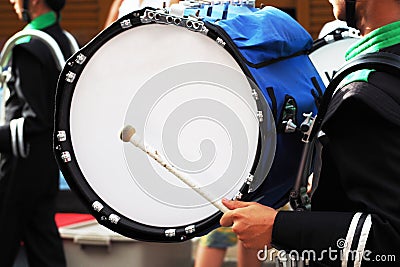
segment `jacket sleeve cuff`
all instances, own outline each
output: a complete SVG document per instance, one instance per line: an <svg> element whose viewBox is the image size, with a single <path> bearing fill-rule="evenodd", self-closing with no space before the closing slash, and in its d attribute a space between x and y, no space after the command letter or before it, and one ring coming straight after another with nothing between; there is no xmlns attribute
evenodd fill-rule
<svg viewBox="0 0 400 267"><path fill-rule="evenodd" d="M354 215L354 213L330 212L305 212L279 211L275 219L272 235L272 244L275 248L287 250L299 250L312 249L317 251L321 251L330 248L337 249L338 240L345 239Z"/></svg>
<svg viewBox="0 0 400 267"><path fill-rule="evenodd" d="M4 125L0 127L0 152L7 153L11 154L16 157L26 158L28 154L29 150L29 146L24 139L24 118L20 118L11 120L9 124Z"/></svg>

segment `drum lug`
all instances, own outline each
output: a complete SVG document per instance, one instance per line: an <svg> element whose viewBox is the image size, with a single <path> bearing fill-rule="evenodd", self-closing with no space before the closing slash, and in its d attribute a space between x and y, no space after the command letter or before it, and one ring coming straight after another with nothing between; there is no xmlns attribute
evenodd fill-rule
<svg viewBox="0 0 400 267"><path fill-rule="evenodd" d="M81 53L79 53L76 58L75 61L77 64L82 65L85 61L87 57Z"/></svg>
<svg viewBox="0 0 400 267"><path fill-rule="evenodd" d="M257 117L260 122L263 122L263 118L264 119L262 111L257 111Z"/></svg>
<svg viewBox="0 0 400 267"><path fill-rule="evenodd" d="M66 132L64 131L58 131L57 135L57 139L59 142L63 142L67 140L66 136Z"/></svg>
<svg viewBox="0 0 400 267"><path fill-rule="evenodd" d="M252 95L255 100L258 101L259 99L259 97L257 92L254 88L252 91Z"/></svg>
<svg viewBox="0 0 400 267"><path fill-rule="evenodd" d="M195 225L189 225L191 226L187 226L185 229L185 233L187 234L191 234L195 232Z"/></svg>
<svg viewBox="0 0 400 267"><path fill-rule="evenodd" d="M127 20L124 20L120 22L120 26L124 29L126 29L132 27L132 24L130 19L125 19Z"/></svg>
<svg viewBox="0 0 400 267"><path fill-rule="evenodd" d="M287 121L283 121L283 124L286 125L285 128L285 133L291 133L296 132L297 128L297 125L292 121L294 120L290 119Z"/></svg>
<svg viewBox="0 0 400 267"><path fill-rule="evenodd" d="M249 175L246 180L246 184L250 185L253 181L254 179L254 175L250 174Z"/></svg>
<svg viewBox="0 0 400 267"><path fill-rule="evenodd" d="M210 30L206 27L202 27L204 28L200 31L199 32L207 36L209 31Z"/></svg>
<svg viewBox="0 0 400 267"><path fill-rule="evenodd" d="M72 83L74 80L76 76L76 73L75 73L71 71L69 71L66 75L66 79L65 77L66 82Z"/></svg>
<svg viewBox="0 0 400 267"><path fill-rule="evenodd" d="M109 217L110 218L108 218L111 223L116 224L120 221L120 217L118 215L114 214L110 214Z"/></svg>
<svg viewBox="0 0 400 267"><path fill-rule="evenodd" d="M96 201L92 203L92 207L95 211L100 212L103 208L104 206L98 201Z"/></svg>
<svg viewBox="0 0 400 267"><path fill-rule="evenodd" d="M67 151L65 151L61 153L61 159L65 162L63 163L67 163L71 161L72 160L71 157L70 153Z"/></svg>
<svg viewBox="0 0 400 267"><path fill-rule="evenodd" d="M227 44L226 43L222 38L218 37L216 40L217 43L223 47Z"/></svg>
<svg viewBox="0 0 400 267"><path fill-rule="evenodd" d="M166 230L165 231L165 236L168 237L175 237L176 235L176 229L168 229Z"/></svg>

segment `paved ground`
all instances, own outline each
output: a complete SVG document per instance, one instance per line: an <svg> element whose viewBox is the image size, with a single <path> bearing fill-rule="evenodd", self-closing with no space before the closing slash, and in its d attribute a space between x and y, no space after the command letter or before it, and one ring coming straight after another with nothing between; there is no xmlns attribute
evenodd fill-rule
<svg viewBox="0 0 400 267"><path fill-rule="evenodd" d="M237 248L235 245L234 247L230 247L227 252L224 263L222 267L236 267L236 258ZM21 251L17 260L13 267L28 267L28 265L25 256L24 250L21 250ZM197 247L197 241L193 239L192 245L193 243L192 250L192 257L193 259L192 266L173 266L176 267L192 267L195 260L196 251ZM264 261L262 267L273 267L276 265L273 263L268 261ZM69 267L73 267L75 266L71 266Z"/></svg>
<svg viewBox="0 0 400 267"><path fill-rule="evenodd" d="M228 249L223 266L221 267L236 267L236 259L237 247L235 246L228 248ZM193 262L195 259L196 252L197 246L197 241L193 241L193 250L192 248L193 254ZM264 261L262 267L273 267L276 265L273 263L268 261Z"/></svg>

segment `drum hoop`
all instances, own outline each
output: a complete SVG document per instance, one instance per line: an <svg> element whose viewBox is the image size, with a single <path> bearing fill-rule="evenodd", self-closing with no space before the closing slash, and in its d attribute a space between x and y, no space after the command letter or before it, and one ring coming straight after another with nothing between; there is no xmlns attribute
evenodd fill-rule
<svg viewBox="0 0 400 267"><path fill-rule="evenodd" d="M355 39L360 38L350 29L342 28L338 28L324 36L324 37L314 40L313 44L311 48L308 52L309 55L321 48L325 46L336 42L342 40L351 39L351 38ZM344 34L347 33L349 34Z"/></svg>
<svg viewBox="0 0 400 267"><path fill-rule="evenodd" d="M339 46L340 49L338 51L345 52L351 45L357 41L360 37L354 29L342 28L338 28L325 35L324 37L314 40L313 44L311 48L307 53L315 67L319 73L325 84L326 87L332 79L336 72L345 62L345 54L341 55L343 59L342 62L336 62L339 60L337 58L333 60L337 63L333 64L330 60L330 65L328 66L323 62L317 60L322 56L326 49L335 48L335 54ZM341 50L344 46L344 45L348 45L345 51ZM332 66L336 66L337 64L337 69L332 69ZM320 72L324 70L323 74ZM324 69L327 68L328 70Z"/></svg>
<svg viewBox="0 0 400 267"><path fill-rule="evenodd" d="M218 225L222 212L218 211L206 218L197 222L193 225L189 225L169 227L150 226L133 220L116 211L101 199L91 187L84 176L76 159L74 148L72 144L70 128L70 111L65 108L71 106L72 100L77 83L86 65L98 50L112 38L127 30L154 22L143 23L141 19L146 10L154 10L149 7L133 12L119 19L93 39L80 50L70 57L61 73L56 93L55 128L53 139L54 143L54 150L58 164L70 186L84 202L90 212L100 224L123 235L137 240L163 242L181 242L203 234L207 232ZM265 145L267 136L266 127L262 127L263 122L259 120L259 135L258 148L251 171L255 173L260 170L257 165L259 158L263 158L264 150L259 147ZM240 53L234 45L228 44L225 48L238 64L246 76L254 80L249 71L239 58ZM258 110L262 110L266 114L270 114L265 109L269 107L260 89L256 85L254 89L259 97L255 97ZM248 178L240 190L243 194L242 199L246 198L252 176ZM208 31L207 36L216 41L219 36L216 32Z"/></svg>

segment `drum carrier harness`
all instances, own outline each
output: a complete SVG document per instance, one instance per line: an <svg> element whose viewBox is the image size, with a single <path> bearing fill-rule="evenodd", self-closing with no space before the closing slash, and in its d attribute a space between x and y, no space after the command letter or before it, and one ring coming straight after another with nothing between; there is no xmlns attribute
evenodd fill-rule
<svg viewBox="0 0 400 267"><path fill-rule="evenodd" d="M374 69L374 70L388 73L398 77L400 76L400 56L392 53L382 52L377 52L360 56L350 61L339 70L329 84L324 94L318 110L318 115L310 119L309 127L303 127L303 138L304 146L295 185L290 195L290 204L293 209L297 211L305 211L311 209L311 199L307 191L308 178L312 173L316 166L316 157L319 151L323 147L317 145L319 136L318 136L327 113L330 102L337 88L343 80L350 74L356 71L366 69Z"/></svg>

